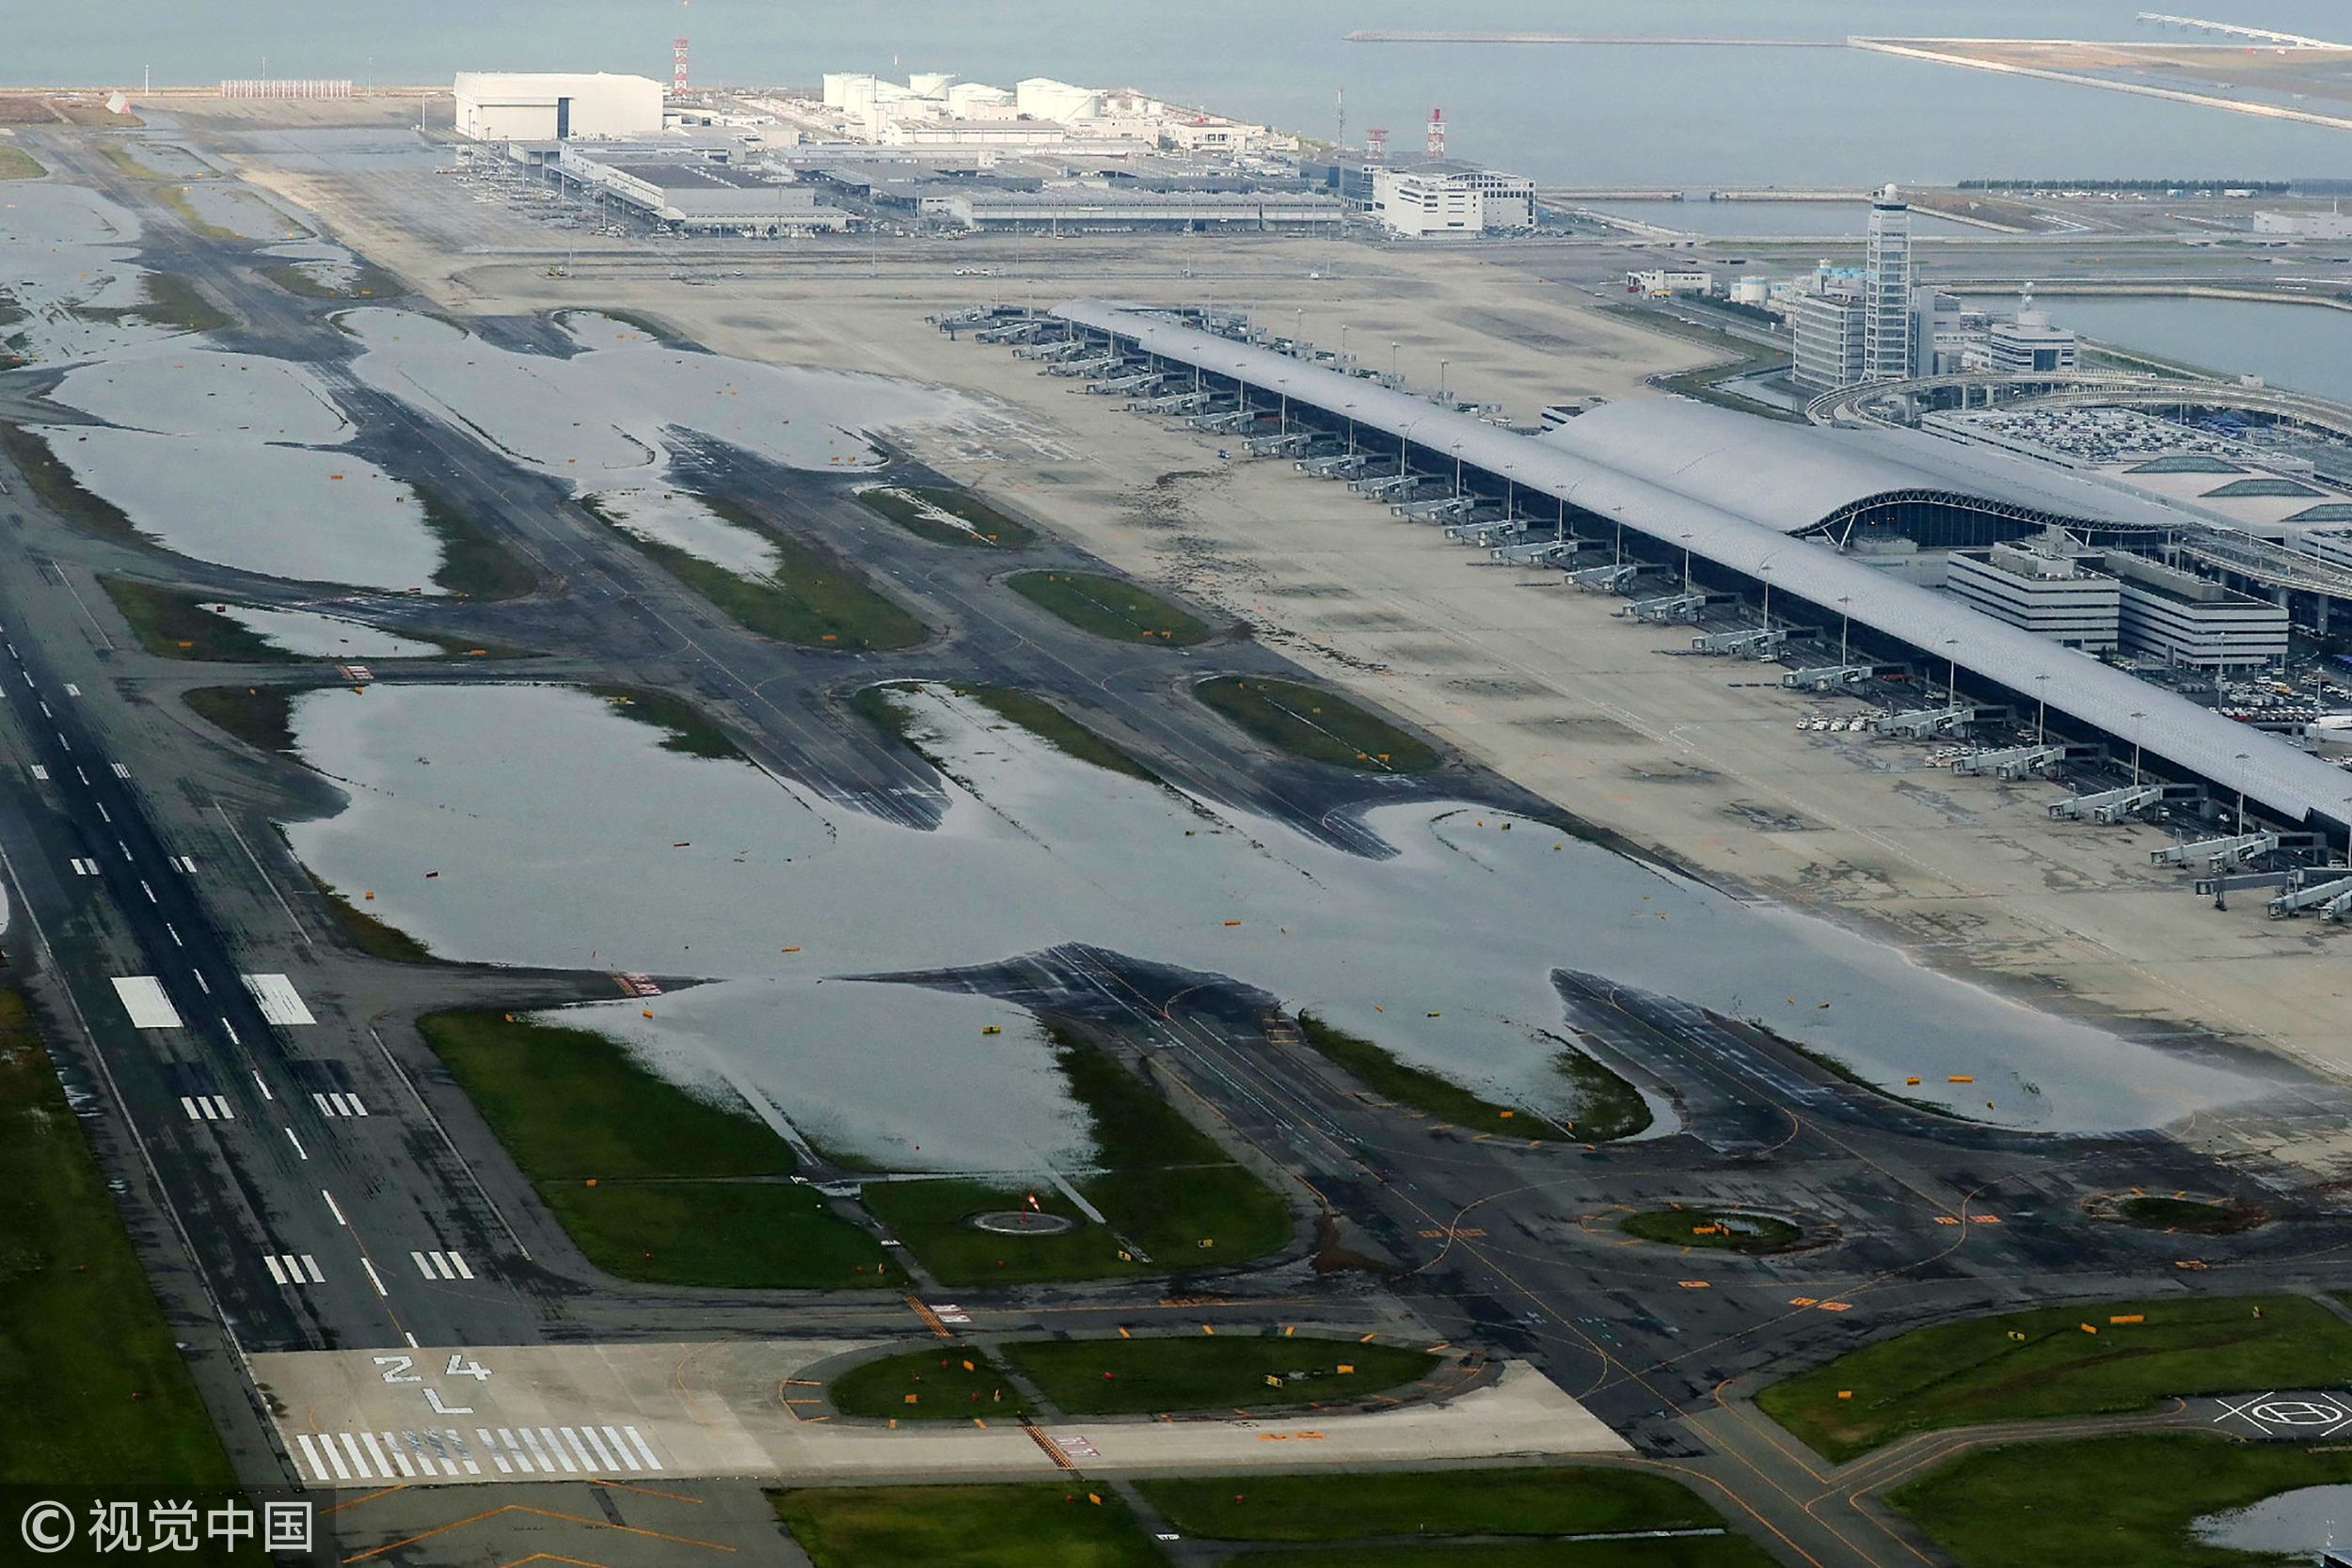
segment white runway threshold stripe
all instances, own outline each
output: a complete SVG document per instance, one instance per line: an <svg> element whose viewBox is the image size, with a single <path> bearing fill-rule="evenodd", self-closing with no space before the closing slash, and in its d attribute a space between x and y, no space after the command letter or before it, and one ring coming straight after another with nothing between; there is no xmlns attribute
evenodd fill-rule
<svg viewBox="0 0 2352 1568"><path fill-rule="evenodd" d="M479 1454L486 1457L498 1475L609 1475L661 1473L665 1467L636 1425L582 1425L472 1429L470 1444L457 1429L435 1429L347 1433L294 1433L294 1443L310 1481L326 1483L485 1475Z"/></svg>
<svg viewBox="0 0 2352 1568"><path fill-rule="evenodd" d="M183 1026L183 1022L157 978L151 975L114 976L112 982L134 1026L139 1028L176 1028Z"/></svg>
<svg viewBox="0 0 2352 1568"><path fill-rule="evenodd" d="M312 1025L317 1022L284 974L248 974L241 977L253 994L265 1020L275 1025Z"/></svg>

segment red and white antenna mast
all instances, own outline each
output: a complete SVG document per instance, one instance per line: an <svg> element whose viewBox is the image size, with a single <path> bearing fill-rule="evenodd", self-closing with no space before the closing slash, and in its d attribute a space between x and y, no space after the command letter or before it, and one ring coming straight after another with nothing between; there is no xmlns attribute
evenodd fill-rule
<svg viewBox="0 0 2352 1568"><path fill-rule="evenodd" d="M1388 130L1384 128L1369 128L1366 133L1367 145L1364 162L1368 165L1385 165L1388 158Z"/></svg>
<svg viewBox="0 0 2352 1568"><path fill-rule="evenodd" d="M1446 126L1442 107L1434 107L1427 123L1426 150L1428 156L1433 159L1440 159L1446 156Z"/></svg>
<svg viewBox="0 0 2352 1568"><path fill-rule="evenodd" d="M673 40L673 92L681 96L689 90L689 67L690 39L685 36L677 36Z"/></svg>

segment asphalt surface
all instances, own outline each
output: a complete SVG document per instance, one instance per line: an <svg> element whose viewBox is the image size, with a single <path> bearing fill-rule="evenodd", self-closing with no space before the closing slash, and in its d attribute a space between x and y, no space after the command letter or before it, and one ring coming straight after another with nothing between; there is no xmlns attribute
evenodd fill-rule
<svg viewBox="0 0 2352 1568"><path fill-rule="evenodd" d="M1270 755L1169 695L1185 679L1213 673L1297 673L1272 650L1229 636L1185 653L1103 643L1001 591L988 552L916 546L830 481L708 451L696 475L778 529L823 542L899 594L939 635L904 655L855 656L788 649L742 632L541 480L351 378L326 303L294 298L258 279L245 246L192 237L75 134L58 133L42 155L149 215L145 262L189 277L239 318L218 344L308 363L365 431L359 449L397 477L429 484L532 564L539 589L508 604L365 595L248 576L72 529L0 465L0 676L10 771L0 779L0 835L19 917L8 937L59 1040L60 1062L245 1476L276 1482L287 1473L239 1353L423 1344L481 1346L747 1334L927 1334L898 1297L702 1291L614 1282L580 1259L412 1029L421 1011L615 995L610 975L385 964L355 952L270 824L336 806L324 780L212 732L178 701L194 686L336 681L331 665L198 665L140 651L96 580L136 573L251 603L319 605L400 629L543 651L534 660L379 664L379 680L577 679L647 687L694 700L758 759L864 810L928 825L946 799L930 768L844 711L845 693L883 677L1000 681L1054 695L1185 789L1274 815L1367 853L1361 813L1395 799L1466 798L1535 816L1556 812L1465 766L1413 779L1344 778ZM2279 1069L2274 1100L2244 1114L2243 1156L2217 1160L2163 1137L2042 1137L1970 1127L1858 1088L1745 1026L1591 976L1559 975L1564 1009L1588 1049L1676 1108L1677 1131L1600 1149L1453 1130L1377 1100L1266 1022L1267 999L1127 956L1073 947L989 971L933 976L1097 1024L1248 1160L1283 1175L1302 1216L1297 1244L1265 1267L1151 1283L959 1293L983 1330L1096 1331L1173 1318L1416 1330L1534 1360L1661 1465L1703 1488L1790 1563L1911 1561L1921 1547L1867 1500L1879 1467L1835 1473L1752 1414L1738 1395L1759 1379L1902 1325L2027 1302L2162 1291L2314 1290L2333 1283L2352 1227L2258 1151L2265 1132L2345 1113L2343 1092ZM530 1549L657 1563L746 1548L791 1560L752 1486L685 1483L667 1500L601 1485L531 1489L533 1509L488 1517L421 1490L353 1506L338 1527L369 1551L428 1530L388 1561L505 1561ZM1798 1251L1746 1259L1631 1243L1615 1227L1623 1212L1673 1201L1752 1206L1802 1226ZM2281 1216L2263 1230L2189 1243L2086 1218L2085 1202L2133 1186L2244 1197ZM112 981L153 975L184 1026L133 1028ZM240 975L285 974L318 1022L270 1024ZM41 373L0 374L0 414L37 413ZM501 342L552 347L546 323L484 323ZM1092 565L1049 540L1019 566Z"/></svg>

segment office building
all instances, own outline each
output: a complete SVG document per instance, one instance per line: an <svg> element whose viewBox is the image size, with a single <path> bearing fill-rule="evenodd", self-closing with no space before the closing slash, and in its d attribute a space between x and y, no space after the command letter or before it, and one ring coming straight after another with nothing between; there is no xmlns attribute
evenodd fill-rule
<svg viewBox="0 0 2352 1568"><path fill-rule="evenodd" d="M1802 386L1822 390L1834 390L1861 381L1865 360L1865 308L1858 299L1836 293L1810 293L1798 295L1791 303L1788 313L1794 329L1794 362L1791 378Z"/></svg>
<svg viewBox="0 0 2352 1568"><path fill-rule="evenodd" d="M1986 332L1987 365L1993 371L2010 373L2073 371L2077 367L2078 344L2074 332L2053 325L2048 313L2027 305L2013 317L1993 321Z"/></svg>
<svg viewBox="0 0 2352 1568"><path fill-rule="evenodd" d="M1956 550L1947 557L1945 583L1952 594L1984 614L2069 647L2103 652L2117 647L2120 641L2122 592L2118 578L2087 569L2079 554L2016 544L1996 544L1984 550Z"/></svg>
<svg viewBox="0 0 2352 1568"><path fill-rule="evenodd" d="M2137 556L2111 551L2103 563L2120 580L2120 632L2124 650L2174 664L2211 669L2265 665L2284 660L2288 645L2288 612L2283 606L2236 592L2219 583Z"/></svg>

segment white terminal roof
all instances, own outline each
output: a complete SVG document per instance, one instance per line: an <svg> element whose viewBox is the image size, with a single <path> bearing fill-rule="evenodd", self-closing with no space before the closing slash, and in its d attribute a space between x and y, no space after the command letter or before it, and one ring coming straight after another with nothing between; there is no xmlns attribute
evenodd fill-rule
<svg viewBox="0 0 2352 1568"><path fill-rule="evenodd" d="M2287 820L2342 831L2352 821L2352 776L2264 732L1847 557L1828 545L1790 536L1841 507L1890 490L1937 489L2016 506L2009 455L1920 438L1949 449L1948 459L1912 441L1864 444L1851 439L1869 433L1811 431L1673 398L1605 405L1564 428L1610 416L1579 442L1521 436L1400 391L1117 303L1083 299L1054 308L1053 315L1135 341L1142 349L1352 420L1359 426L1463 462L1621 523L1629 530L1753 579L1769 568L1772 588L1958 667L2028 702L2044 693L2051 711L2144 751ZM2103 512L2163 510L2075 480ZM2076 499L2063 472L2042 476L2027 469L2046 495Z"/></svg>

